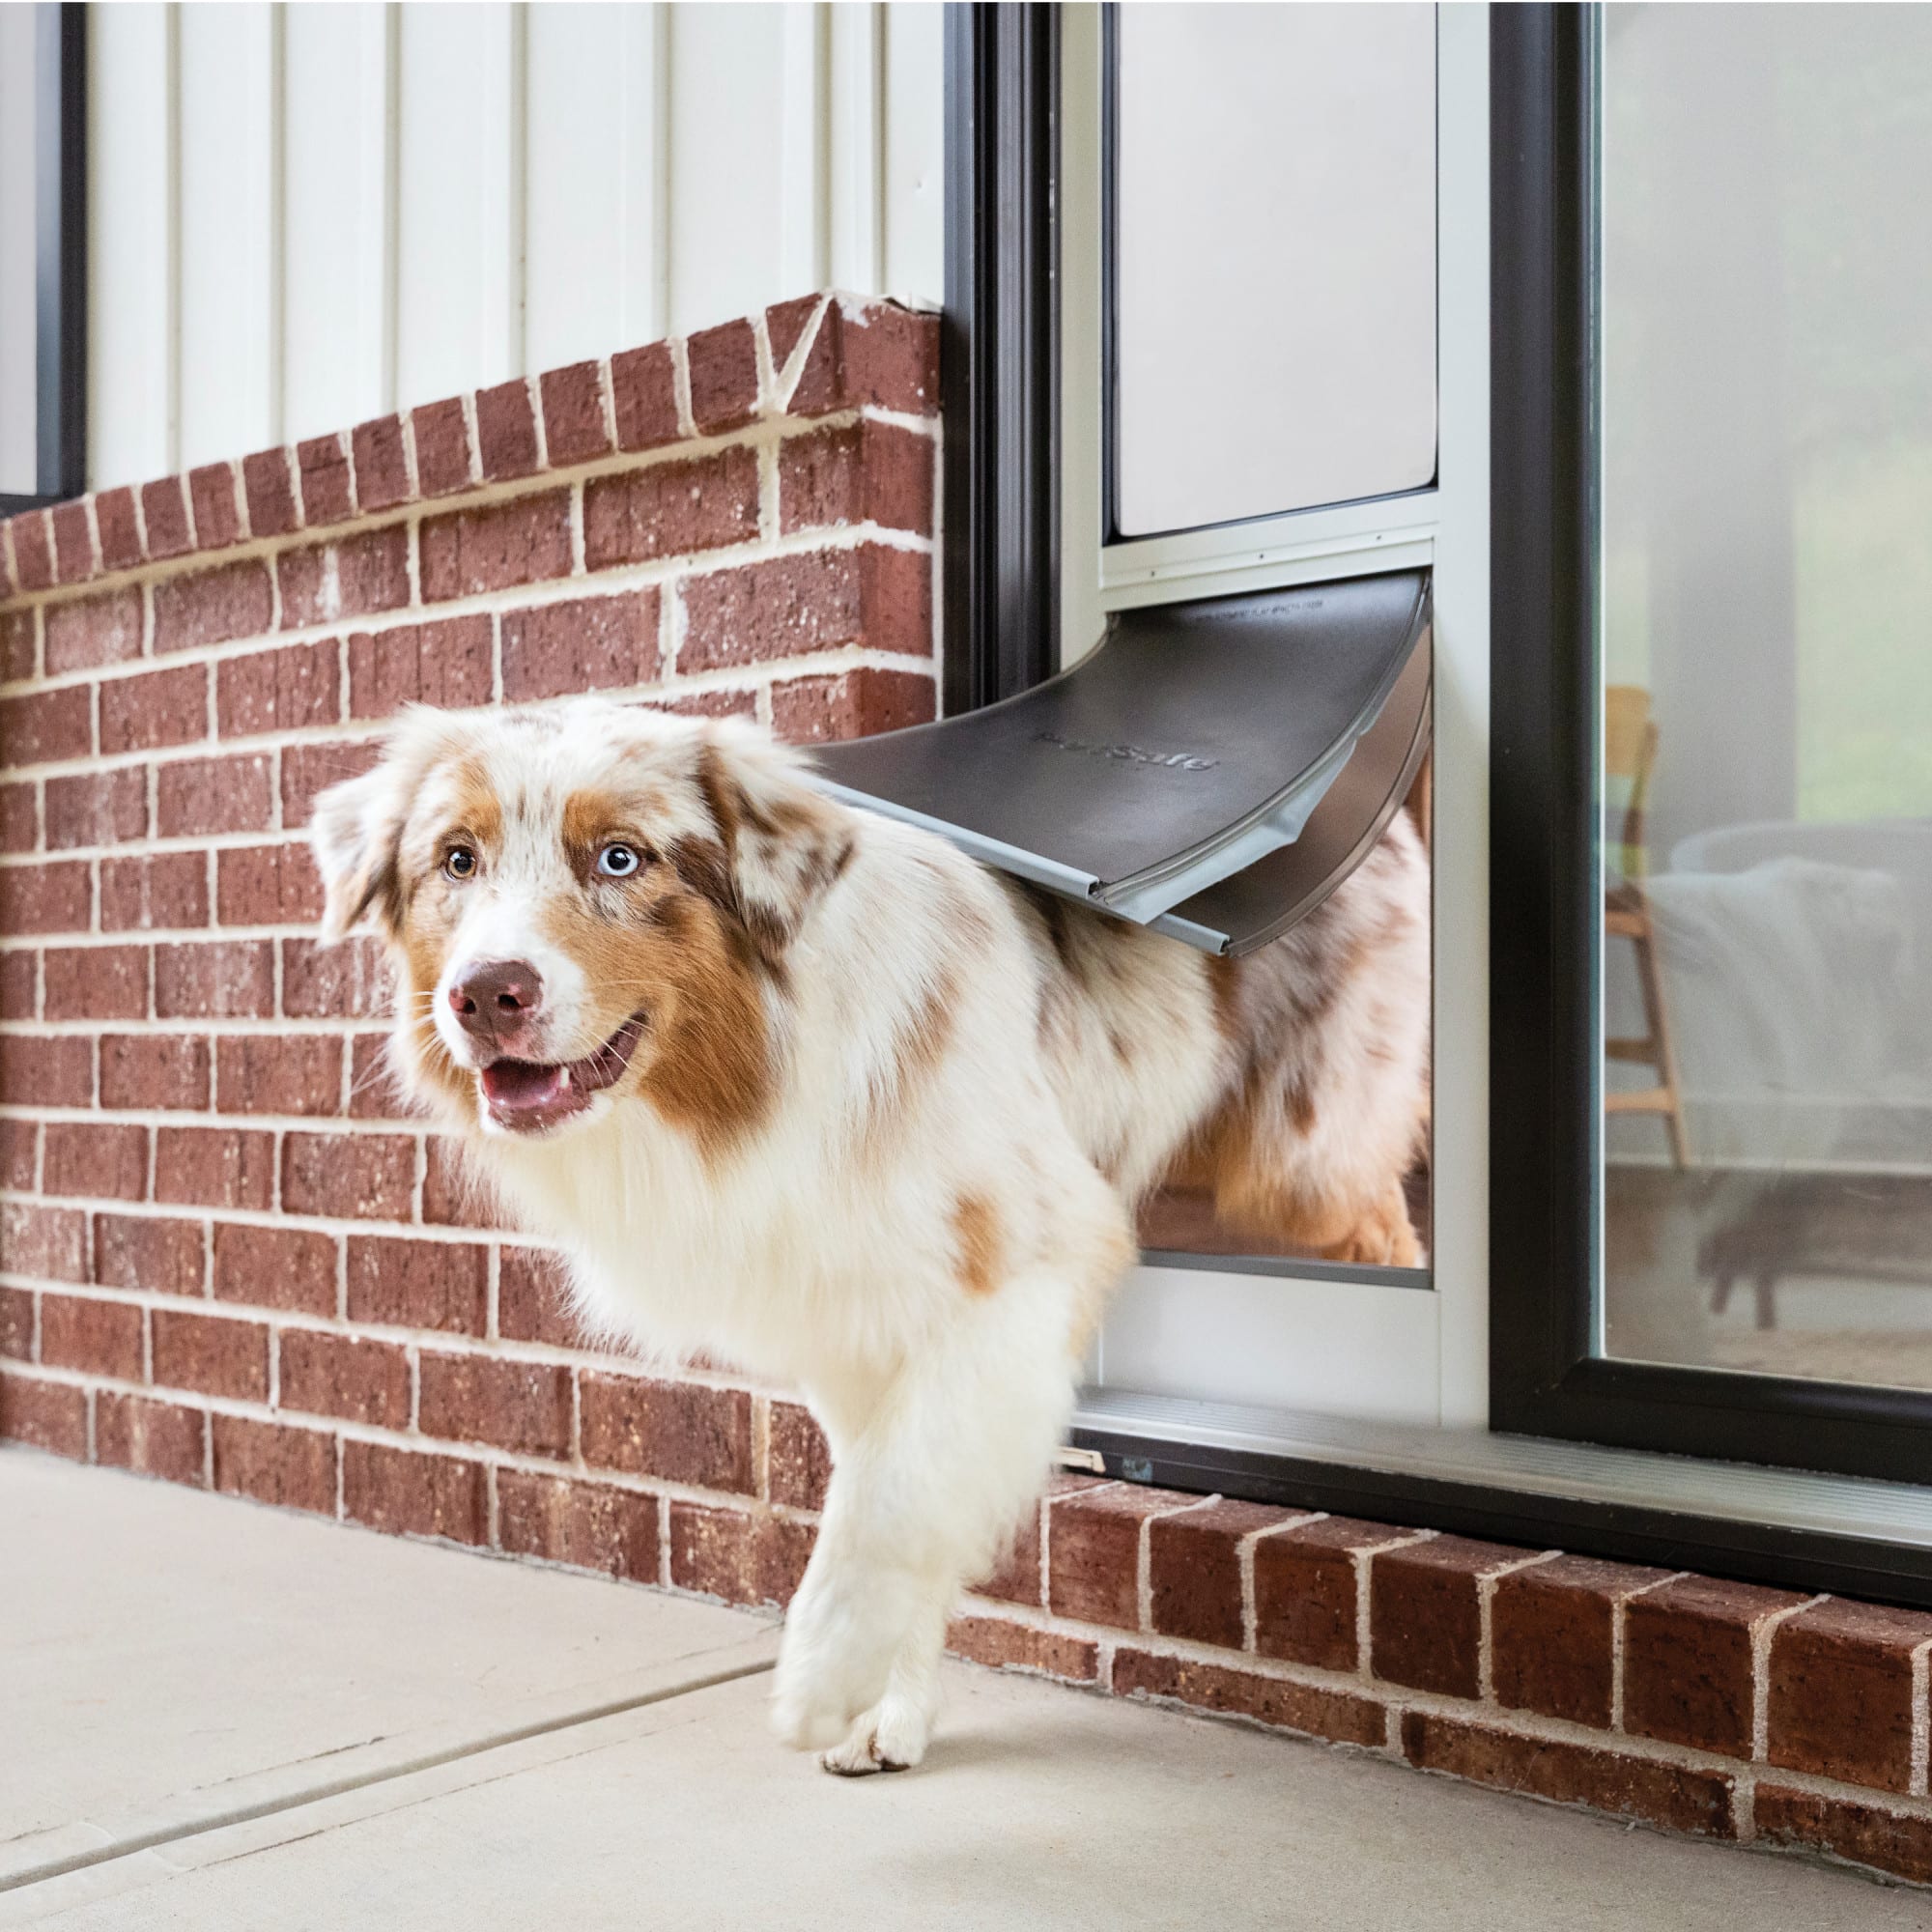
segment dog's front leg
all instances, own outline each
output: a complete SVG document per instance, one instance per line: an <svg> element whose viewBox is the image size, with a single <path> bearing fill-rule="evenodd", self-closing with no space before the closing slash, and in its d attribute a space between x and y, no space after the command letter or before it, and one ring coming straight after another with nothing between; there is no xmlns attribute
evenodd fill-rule
<svg viewBox="0 0 1932 1932"><path fill-rule="evenodd" d="M947 1618L962 1582L986 1572L1042 1482L1070 1410L1075 1366L1069 1350L1074 1297L1062 1283L1022 1277L962 1303L923 1353L905 1364L845 1438L834 1429L835 1468L816 1548L788 1617L774 1693L773 1725L784 1743L827 1751L828 1770L896 1769L919 1761L930 1730Z"/></svg>

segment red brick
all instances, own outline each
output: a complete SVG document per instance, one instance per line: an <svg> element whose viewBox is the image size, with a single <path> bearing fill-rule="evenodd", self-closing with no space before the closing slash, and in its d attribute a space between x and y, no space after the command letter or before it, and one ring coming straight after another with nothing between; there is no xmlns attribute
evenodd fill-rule
<svg viewBox="0 0 1932 1932"><path fill-rule="evenodd" d="M405 703L425 703L449 709L488 704L493 693L492 620L480 614L396 627L377 634L358 633L350 639L350 714L358 720L388 717Z"/></svg>
<svg viewBox="0 0 1932 1932"><path fill-rule="evenodd" d="M641 451L676 442L682 436L676 404L671 352L668 343L661 342L618 354L611 360L612 392L619 447L626 451Z"/></svg>
<svg viewBox="0 0 1932 1932"><path fill-rule="evenodd" d="M422 497L436 497L469 487L473 476L469 437L462 399L450 398L435 403L415 406L410 412L411 434L414 445L418 483Z"/></svg>
<svg viewBox="0 0 1932 1932"><path fill-rule="evenodd" d="M487 1318L487 1252L481 1245L403 1237L350 1237L347 1247L347 1314L354 1322L389 1324L483 1336Z"/></svg>
<svg viewBox="0 0 1932 1932"><path fill-rule="evenodd" d="M498 1471L497 1480L500 1548L509 1552L647 1583L659 1581L661 1558L660 1509L658 1497L609 1486L550 1477L506 1468Z"/></svg>
<svg viewBox="0 0 1932 1932"><path fill-rule="evenodd" d="M712 1508L673 1500L669 1507L669 1571L672 1586L742 1605L787 1605L802 1578L814 1535L810 1525L744 1511Z"/></svg>
<svg viewBox="0 0 1932 1932"><path fill-rule="evenodd" d="M321 880L307 847L298 843L223 849L216 854L216 921L223 925L262 925L311 923L320 918L324 904Z"/></svg>
<svg viewBox="0 0 1932 1932"><path fill-rule="evenodd" d="M1567 1742L1555 1742L1430 1713L1407 1711L1402 1720L1404 1754L1417 1767L1561 1804L1580 1804L1675 1831L1723 1838L1736 1836L1734 1778L1728 1775Z"/></svg>
<svg viewBox="0 0 1932 1932"><path fill-rule="evenodd" d="M1229 1499L1154 1520L1149 1526L1149 1547L1151 1628L1159 1633L1238 1651L1244 1645L1244 1612L1239 1546L1243 1539L1261 1531L1279 1528L1293 1519L1288 1511Z"/></svg>
<svg viewBox="0 0 1932 1932"><path fill-rule="evenodd" d="M351 1057L349 1115L352 1119L408 1121L416 1113L405 1094L387 1054L388 1036L384 1034L358 1034L351 1039ZM430 1219L426 1205L425 1219Z"/></svg>
<svg viewBox="0 0 1932 1932"><path fill-rule="evenodd" d="M109 572L128 569L142 561L143 554L132 491L128 485L99 493L95 498L96 516L102 569Z"/></svg>
<svg viewBox="0 0 1932 1932"><path fill-rule="evenodd" d="M259 1501L334 1516L336 1503L335 1442L329 1435L307 1429L217 1414L212 1416L213 1486L219 1492L248 1496Z"/></svg>
<svg viewBox="0 0 1932 1932"><path fill-rule="evenodd" d="M157 582L153 590L154 619L153 649L157 653L266 635L272 616L272 588L266 564L249 558L186 573Z"/></svg>
<svg viewBox="0 0 1932 1932"><path fill-rule="evenodd" d="M93 1043L88 1037L40 1037L0 1035L0 1102L17 1105L88 1105L93 1096Z"/></svg>
<svg viewBox="0 0 1932 1932"><path fill-rule="evenodd" d="M258 538L279 536L293 532L299 525L291 474L290 454L286 448L278 447L254 453L242 459L243 481L251 533Z"/></svg>
<svg viewBox="0 0 1932 1932"><path fill-rule="evenodd" d="M775 370L781 376L808 329L815 327L820 305L827 298L814 294L791 298L767 308L766 317L770 352Z"/></svg>
<svg viewBox="0 0 1932 1932"><path fill-rule="evenodd" d="M572 693L630 687L655 681L659 666L659 599L655 587L614 596L582 599L505 613L502 619L502 674L504 698L516 702Z"/></svg>
<svg viewBox="0 0 1932 1932"><path fill-rule="evenodd" d="M10 767L24 767L43 762L86 756L93 750L93 727L90 690L78 685L0 699L0 764Z"/></svg>
<svg viewBox="0 0 1932 1932"><path fill-rule="evenodd" d="M512 1224L497 1209L487 1181L479 1173L465 1168L459 1148L443 1136L436 1135L427 1139L422 1218L428 1224L493 1230L510 1228Z"/></svg>
<svg viewBox="0 0 1932 1932"><path fill-rule="evenodd" d="M1492 1649L1493 1691L1504 1708L1528 1710L1599 1729L1609 1728L1613 1696L1613 1629L1616 1604L1665 1579L1667 1572L1565 1556L1499 1577L1492 1599Z"/></svg>
<svg viewBox="0 0 1932 1932"><path fill-rule="evenodd" d="M218 667L216 689L218 729L222 737L247 736L335 723L340 719L340 649L333 639L227 660Z"/></svg>
<svg viewBox="0 0 1932 1932"><path fill-rule="evenodd" d="M742 1390L722 1390L695 1384L586 1372L580 1380L582 1456L586 1463L713 1489L750 1493L754 1488L751 1436L751 1396Z"/></svg>
<svg viewBox="0 0 1932 1932"><path fill-rule="evenodd" d="M476 391L475 404L477 438L483 478L487 481L501 481L530 475L540 468L534 416L527 383L522 378Z"/></svg>
<svg viewBox="0 0 1932 1932"><path fill-rule="evenodd" d="M27 1020L37 1016L38 954L29 949L10 951L0 954L0 1020Z"/></svg>
<svg viewBox="0 0 1932 1932"><path fill-rule="evenodd" d="M84 582L95 574L95 546L85 498L77 498L53 506L49 515L58 580L63 585Z"/></svg>
<svg viewBox="0 0 1932 1932"><path fill-rule="evenodd" d="M36 1278L79 1283L87 1282L87 1217L81 1210L50 1208L17 1201L0 1201L0 1271Z"/></svg>
<svg viewBox="0 0 1932 1932"><path fill-rule="evenodd" d="M954 1655L988 1667L1029 1671L1090 1685L1097 1680L1098 1645L1093 1641L992 1617L965 1616L952 1618L947 1629L947 1648Z"/></svg>
<svg viewBox="0 0 1932 1932"><path fill-rule="evenodd" d="M590 479L584 486L583 518L586 567L592 570L705 551L752 540L758 536L758 467L755 452L740 446L688 461L658 464L647 468Z"/></svg>
<svg viewBox="0 0 1932 1932"><path fill-rule="evenodd" d="M222 1113L333 1117L341 1112L342 1042L337 1037L311 1035L260 1036L245 1035L221 1037L216 1052L216 1107Z"/></svg>
<svg viewBox="0 0 1932 1932"><path fill-rule="evenodd" d="M56 581L55 556L50 527L44 511L29 511L8 520L7 531L12 540L16 578L21 588L29 590L50 589Z"/></svg>
<svg viewBox="0 0 1932 1932"><path fill-rule="evenodd" d="M0 1356L24 1361L31 1357L35 1321L35 1294L31 1290L0 1286Z"/></svg>
<svg viewBox="0 0 1932 1932"><path fill-rule="evenodd" d="M780 529L786 534L816 527L840 527L868 523L923 535L932 532L937 443L932 438L902 426L869 420L787 440L779 449Z"/></svg>
<svg viewBox="0 0 1932 1932"><path fill-rule="evenodd" d="M306 440L296 444L297 467L301 498L303 523L310 528L346 521L355 513L353 473L345 440L339 434Z"/></svg>
<svg viewBox="0 0 1932 1932"><path fill-rule="evenodd" d="M1932 1641L1932 1615L1830 1599L1779 1624L1774 1632L1770 1662L1768 1759L1773 1765L1901 1793L1911 1789L1914 1654Z"/></svg>
<svg viewBox="0 0 1932 1932"><path fill-rule="evenodd" d="M29 781L0 785L0 849L11 854L25 854L35 850L40 838L38 796L38 786ZM74 781L56 780L54 783L71 784ZM82 841L69 839L70 844Z"/></svg>
<svg viewBox="0 0 1932 1932"><path fill-rule="evenodd" d="M15 608L11 610L0 610L0 681L20 681L36 676L38 668L37 613L33 608Z"/></svg>
<svg viewBox="0 0 1932 1932"><path fill-rule="evenodd" d="M403 427L400 417L392 414L363 422L353 431L352 443L355 492L360 510L364 515L408 502L413 495L409 477Z"/></svg>
<svg viewBox="0 0 1932 1932"><path fill-rule="evenodd" d="M265 1401L268 1390L268 1328L260 1322L156 1308L153 1316L153 1380L157 1384L241 1400Z"/></svg>
<svg viewBox="0 0 1932 1932"><path fill-rule="evenodd" d="M225 757L183 759L162 765L157 772L156 828L160 837L186 837L267 830L272 815L272 761L269 753L257 753Z"/></svg>
<svg viewBox="0 0 1932 1932"><path fill-rule="evenodd" d="M138 587L128 586L46 607L43 644L46 674L50 676L129 660L141 656L144 631L143 598Z"/></svg>
<svg viewBox="0 0 1932 1932"><path fill-rule="evenodd" d="M406 525L351 533L323 543L282 553L275 562L282 603L280 623L283 630L399 609L411 602L409 572L410 530Z"/></svg>
<svg viewBox="0 0 1932 1932"><path fill-rule="evenodd" d="M812 1511L822 1509L832 1467L831 1454L822 1431L807 1409L797 1404L774 1400L769 1406L769 1492L772 1502Z"/></svg>
<svg viewBox="0 0 1932 1932"><path fill-rule="evenodd" d="M387 1017L393 1003L393 976L381 944L366 936L330 944L298 938L281 940L283 970L282 1006L286 1016L312 1018L354 1018Z"/></svg>
<svg viewBox="0 0 1932 1932"><path fill-rule="evenodd" d="M80 1387L50 1382L22 1374L0 1373L0 1438L17 1441L74 1459L85 1460L87 1448L86 1394Z"/></svg>
<svg viewBox="0 0 1932 1932"><path fill-rule="evenodd" d="M178 1035L106 1035L100 1040L100 1104L111 1108L205 1110L209 1100L210 1049L206 1038Z"/></svg>
<svg viewBox="0 0 1932 1932"><path fill-rule="evenodd" d="M48 1022L147 1018L149 1010L149 949L142 946L111 946L87 948L48 948L43 954L43 1015Z"/></svg>
<svg viewBox="0 0 1932 1932"><path fill-rule="evenodd" d="M835 297L828 304L806 356L788 407L792 413L808 415L870 405L911 414L933 415L938 408L938 317L911 312L887 302L849 303ZM783 304L767 312L775 361L781 361L780 341L795 342L801 327L797 304Z"/></svg>
<svg viewBox="0 0 1932 1932"><path fill-rule="evenodd" d="M362 1133L342 1135L291 1132L283 1137L281 1205L286 1212L397 1221L409 1219L413 1194L415 1142L409 1137ZM355 1246L352 1242L352 1314L354 1308Z"/></svg>
<svg viewBox="0 0 1932 1932"><path fill-rule="evenodd" d="M399 1450L354 1440L342 1444L343 1507L347 1518L388 1532L439 1537L472 1545L484 1543L487 1535L487 1500L483 1466L480 1463Z"/></svg>
<svg viewBox="0 0 1932 1932"><path fill-rule="evenodd" d="M803 745L849 739L931 722L936 717L936 685L931 676L864 668L838 674L791 678L773 687L773 723L776 735L786 744Z"/></svg>
<svg viewBox="0 0 1932 1932"><path fill-rule="evenodd" d="M41 1297L40 1359L43 1365L139 1381L143 1374L143 1310L135 1304L45 1293Z"/></svg>
<svg viewBox="0 0 1932 1932"><path fill-rule="evenodd" d="M92 901L91 870L85 862L62 862L44 865L12 867L0 871L0 930L14 935L85 930L90 922Z"/></svg>
<svg viewBox="0 0 1932 1932"><path fill-rule="evenodd" d="M440 601L569 575L572 565L568 492L556 489L489 506L427 519L421 526L421 582L424 601Z"/></svg>
<svg viewBox="0 0 1932 1932"><path fill-rule="evenodd" d="M340 744L308 744L286 746L281 756L282 821L285 828L294 829L308 824L315 796L328 786L362 774L378 763L382 754L381 745L371 742Z"/></svg>
<svg viewBox="0 0 1932 1932"><path fill-rule="evenodd" d="M305 1230L216 1222L213 1229L212 1285L215 1300L331 1317L337 1308L337 1242L333 1236Z"/></svg>
<svg viewBox="0 0 1932 1932"><path fill-rule="evenodd" d="M745 425L756 415L759 397L754 331L749 321L735 320L690 335L686 347L693 419L700 433L717 434Z"/></svg>
<svg viewBox="0 0 1932 1932"><path fill-rule="evenodd" d="M398 1429L408 1427L411 1406L409 1359L403 1348L355 1336L290 1327L281 1331L279 1346L279 1406L284 1408Z"/></svg>
<svg viewBox="0 0 1932 1932"><path fill-rule="evenodd" d="M146 539L146 554L153 561L183 555L193 548L193 537L188 516L185 478L169 477L141 485L141 501Z"/></svg>
<svg viewBox="0 0 1932 1932"><path fill-rule="evenodd" d="M209 736L208 668L197 664L109 680L102 685L100 695L100 747L104 755L204 741Z"/></svg>
<svg viewBox="0 0 1932 1932"><path fill-rule="evenodd" d="M138 930L183 930L206 927L209 918L206 857L199 852L174 852L151 856L102 860L100 867L100 923L104 931Z"/></svg>
<svg viewBox="0 0 1932 1932"><path fill-rule="evenodd" d="M568 1348L584 1348L587 1338L570 1315L561 1259L544 1251L506 1245L500 1252L498 1290L498 1330L504 1340L534 1342Z"/></svg>
<svg viewBox="0 0 1932 1932"><path fill-rule="evenodd" d="M1382 1706L1373 1698L1350 1691L1293 1684L1244 1670L1167 1657L1126 1646L1115 1654L1111 1685L1116 1694L1169 1699L1219 1714L1241 1717L1274 1727L1343 1743L1374 1747L1383 1742L1386 1722Z"/></svg>
<svg viewBox="0 0 1932 1932"><path fill-rule="evenodd" d="M1752 1632L1763 1617L1803 1603L1803 1598L1747 1585L1687 1577L1633 1600L1625 1608L1624 1669L1624 1720L1627 1731L1740 1757L1749 1757L1752 1744L1753 1695Z"/></svg>
<svg viewBox="0 0 1932 1932"><path fill-rule="evenodd" d="M271 1206L274 1175L274 1141L272 1133L237 1130L229 1127L165 1126L156 1129L155 1171L155 1199L162 1203L265 1210Z"/></svg>
<svg viewBox="0 0 1932 1932"><path fill-rule="evenodd" d="M932 650L930 555L867 543L856 548L785 556L692 578L683 585L688 628L678 653L678 668L686 672L801 655L849 644L926 655Z"/></svg>
<svg viewBox="0 0 1932 1932"><path fill-rule="evenodd" d="M1057 1614L1128 1630L1140 1628L1139 1563L1144 1521L1150 1517L1190 1506L1198 1497L1117 1483L1054 1498L1048 1504L1048 1607Z"/></svg>
<svg viewBox="0 0 1932 1932"><path fill-rule="evenodd" d="M162 944L155 949L155 1012L158 1018L266 1017L272 1015L274 1003L272 942L265 941L223 941L198 944Z"/></svg>
<svg viewBox="0 0 1932 1932"><path fill-rule="evenodd" d="M539 382L548 461L553 468L582 462L611 453L612 444L606 421L600 363L586 361L544 373Z"/></svg>
<svg viewBox="0 0 1932 1932"><path fill-rule="evenodd" d="M1533 1551L1444 1536L1375 1555L1370 1574L1371 1669L1374 1675L1390 1682L1469 1698L1479 1694L1482 1578L1503 1566L1525 1560Z"/></svg>
<svg viewBox="0 0 1932 1932"><path fill-rule="evenodd" d="M39 1123L27 1120L0 1119L0 1187L26 1192L34 1191L40 1142Z"/></svg>
<svg viewBox="0 0 1932 1932"><path fill-rule="evenodd" d="M202 466L188 472L187 483L193 511L197 549L208 551L228 547L239 541L243 533L238 497L238 480L233 464L220 463Z"/></svg>
<svg viewBox="0 0 1932 1932"><path fill-rule="evenodd" d="M1754 1829L1757 1842L1822 1852L1918 1884L1932 1884L1932 1817L1791 1788L1760 1780L1754 1798Z"/></svg>
<svg viewBox="0 0 1932 1932"><path fill-rule="evenodd" d="M417 1425L423 1435L462 1441L486 1443L520 1453L563 1457L570 1453L572 1406L571 1372L564 1367L486 1355L446 1355L424 1350L419 1359L420 1391Z"/></svg>
<svg viewBox="0 0 1932 1932"><path fill-rule="evenodd" d="M138 1201L146 1198L148 1181L148 1128L139 1125L83 1122L49 1122L45 1125L43 1192L55 1196L79 1196Z"/></svg>
<svg viewBox="0 0 1932 1932"><path fill-rule="evenodd" d="M50 851L104 845L145 838L148 832L146 773L137 767L49 779L44 787L45 840Z"/></svg>
<svg viewBox="0 0 1932 1932"><path fill-rule="evenodd" d="M103 1390L97 1397L95 1450L98 1463L199 1487L205 1483L205 1417L201 1411L171 1403Z"/></svg>
<svg viewBox="0 0 1932 1932"><path fill-rule="evenodd" d="M1010 1603L1034 1606L1042 1605L1040 1520L1042 1505L1037 1498L1019 1523L1015 1526L991 1574L971 1583L976 1594Z"/></svg>
<svg viewBox="0 0 1932 1932"><path fill-rule="evenodd" d="M94 1280L99 1286L199 1297L204 1285L204 1240L200 1223L178 1218L99 1213L94 1216Z"/></svg>

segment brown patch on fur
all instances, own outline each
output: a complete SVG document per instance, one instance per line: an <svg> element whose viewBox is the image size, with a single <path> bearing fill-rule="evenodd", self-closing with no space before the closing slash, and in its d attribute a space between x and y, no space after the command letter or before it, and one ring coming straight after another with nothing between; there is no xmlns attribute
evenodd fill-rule
<svg viewBox="0 0 1932 1932"><path fill-rule="evenodd" d="M1228 954L1208 954L1204 961L1216 1028L1223 1038L1230 1041L1238 1040L1240 1034L1239 986L1239 961Z"/></svg>
<svg viewBox="0 0 1932 1932"><path fill-rule="evenodd" d="M988 1295L1000 1285L1004 1266L1004 1236L993 1203L981 1195L966 1195L955 1201L952 1220L962 1283L970 1294Z"/></svg>
<svg viewBox="0 0 1932 1932"><path fill-rule="evenodd" d="M566 801L561 814L560 833L564 847L581 872L588 872L601 846L617 838L639 845L649 858L648 842L632 828L664 810L664 798L652 794L633 795L596 788L575 791Z"/></svg>
<svg viewBox="0 0 1932 1932"><path fill-rule="evenodd" d="M898 1017L894 1029L888 1072L883 1086L874 1094L860 1129L860 1142L869 1155L883 1151L919 1088L929 1080L943 1060L953 1036L953 1012L959 993L957 977L949 967L911 1009Z"/></svg>

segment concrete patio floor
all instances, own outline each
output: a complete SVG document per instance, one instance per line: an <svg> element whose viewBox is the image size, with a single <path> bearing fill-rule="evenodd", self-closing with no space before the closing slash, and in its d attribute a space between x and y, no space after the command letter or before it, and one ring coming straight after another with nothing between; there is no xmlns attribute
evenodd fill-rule
<svg viewBox="0 0 1932 1932"><path fill-rule="evenodd" d="M875 1922L958 1927L1486 1928L1520 1923L1673 1931L1932 1927L1932 1899L1801 1861L1668 1838L1223 1723L956 1666L939 1745L912 1776L839 1781L772 1745L763 1722L775 1626L744 1613L419 1545L13 1451L0 1454L0 1926L366 1928L471 1932L540 1925L825 1928Z"/></svg>

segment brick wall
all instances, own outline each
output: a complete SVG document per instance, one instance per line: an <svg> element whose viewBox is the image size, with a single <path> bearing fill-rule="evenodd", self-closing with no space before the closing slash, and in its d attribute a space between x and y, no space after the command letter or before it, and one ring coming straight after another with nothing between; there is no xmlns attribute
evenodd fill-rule
<svg viewBox="0 0 1932 1932"><path fill-rule="evenodd" d="M897 309L808 298L747 320L0 526L0 1435L71 1457L366 1524L747 1604L783 1604L804 1567L828 1468L816 1428L785 1393L708 1369L667 1380L583 1348L562 1314L546 1254L468 1208L444 1147L404 1115L378 1071L385 978L370 947L316 948L317 883L300 837L315 790L361 767L380 720L405 699L464 706L604 690L680 708L754 714L801 741L886 727L933 715L936 324ZM1926 1710L1932 1618L1392 1527L1064 1477L1008 1565L961 1609L952 1646L977 1661L1211 1712L1666 1829L1810 1849L1932 1883Z"/></svg>

